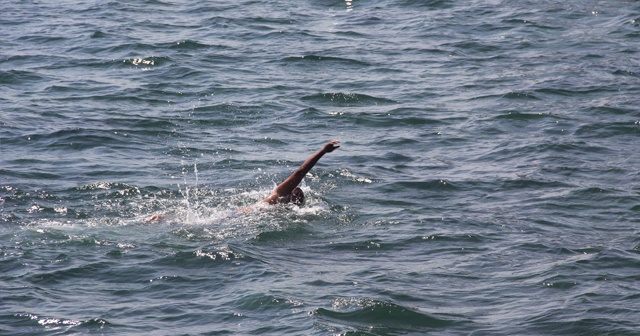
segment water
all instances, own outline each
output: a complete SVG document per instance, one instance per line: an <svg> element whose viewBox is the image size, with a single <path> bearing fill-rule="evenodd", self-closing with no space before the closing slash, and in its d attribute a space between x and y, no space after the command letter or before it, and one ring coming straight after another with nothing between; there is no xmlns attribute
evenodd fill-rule
<svg viewBox="0 0 640 336"><path fill-rule="evenodd" d="M0 65L0 207L0 335L112 334L197 335L635 335L640 334L638 280L640 261L640 108L640 3L633 1L321 1L204 2L126 1L3 2ZM341 138L343 147L323 157L302 184L309 203L301 208L275 208L233 217L230 212L260 201L307 157L332 138ZM168 219L160 223L144 222L152 213L161 213Z"/></svg>

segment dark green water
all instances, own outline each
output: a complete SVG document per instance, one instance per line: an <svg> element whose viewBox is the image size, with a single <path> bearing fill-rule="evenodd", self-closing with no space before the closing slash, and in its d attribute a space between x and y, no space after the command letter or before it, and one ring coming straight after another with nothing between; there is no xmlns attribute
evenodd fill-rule
<svg viewBox="0 0 640 336"><path fill-rule="evenodd" d="M636 1L351 1L269 1L221 2L151 1L3 2L0 73L0 334L5 335L538 335L638 335L640 331L640 158L640 3ZM229 214L264 198L305 159L333 137L342 139L342 147L324 157L302 183L308 202L303 208L278 207L237 217ZM160 223L144 222L152 213L161 213L168 219Z"/></svg>

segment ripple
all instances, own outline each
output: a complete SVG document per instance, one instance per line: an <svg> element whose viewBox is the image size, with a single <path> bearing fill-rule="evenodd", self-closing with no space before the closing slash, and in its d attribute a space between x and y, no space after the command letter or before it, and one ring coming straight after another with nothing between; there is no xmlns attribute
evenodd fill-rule
<svg viewBox="0 0 640 336"><path fill-rule="evenodd" d="M176 43L170 46L171 49L184 50L196 50L209 48L210 46L206 44L200 43L196 41L190 40L185 40Z"/></svg>

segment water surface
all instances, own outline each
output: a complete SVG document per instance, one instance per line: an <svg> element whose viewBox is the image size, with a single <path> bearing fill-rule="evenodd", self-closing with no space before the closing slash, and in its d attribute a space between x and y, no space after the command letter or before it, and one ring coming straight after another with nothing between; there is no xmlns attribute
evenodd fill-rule
<svg viewBox="0 0 640 336"><path fill-rule="evenodd" d="M638 292L640 200L640 86L640 4L635 1L382 1L239 1L233 2L137 1L123 2L66 1L53 3L29 1L3 4L0 64L0 335L106 334L309 335L636 335L640 330ZM341 148L323 158L302 183L308 202L303 208L281 207L230 217L230 212L260 201L311 154L333 137L343 140ZM155 212L168 218L159 224L144 221Z"/></svg>

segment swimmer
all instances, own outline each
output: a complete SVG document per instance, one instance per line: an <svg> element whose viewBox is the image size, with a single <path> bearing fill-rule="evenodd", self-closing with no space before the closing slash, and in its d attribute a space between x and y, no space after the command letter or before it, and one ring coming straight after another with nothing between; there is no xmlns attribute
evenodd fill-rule
<svg viewBox="0 0 640 336"><path fill-rule="evenodd" d="M306 175L322 157L324 154L333 152L336 149L340 147L340 140L332 140L325 144L322 149L311 156L295 171L286 179L276 187L270 195L260 202L262 203L271 205L291 203L300 206L304 205L305 197L303 192L298 186ZM158 214L155 214L146 220L146 222L156 222L161 221L165 218ZM238 213L246 213L255 209L255 206L251 207L247 207L239 210Z"/></svg>
<svg viewBox="0 0 640 336"><path fill-rule="evenodd" d="M277 204L292 203L299 206L304 205L305 197L303 191L298 186L306 175L325 153L330 153L340 147L339 140L333 140L325 144L323 148L310 157L293 173L285 180L275 188L271 194L261 202L271 204Z"/></svg>

